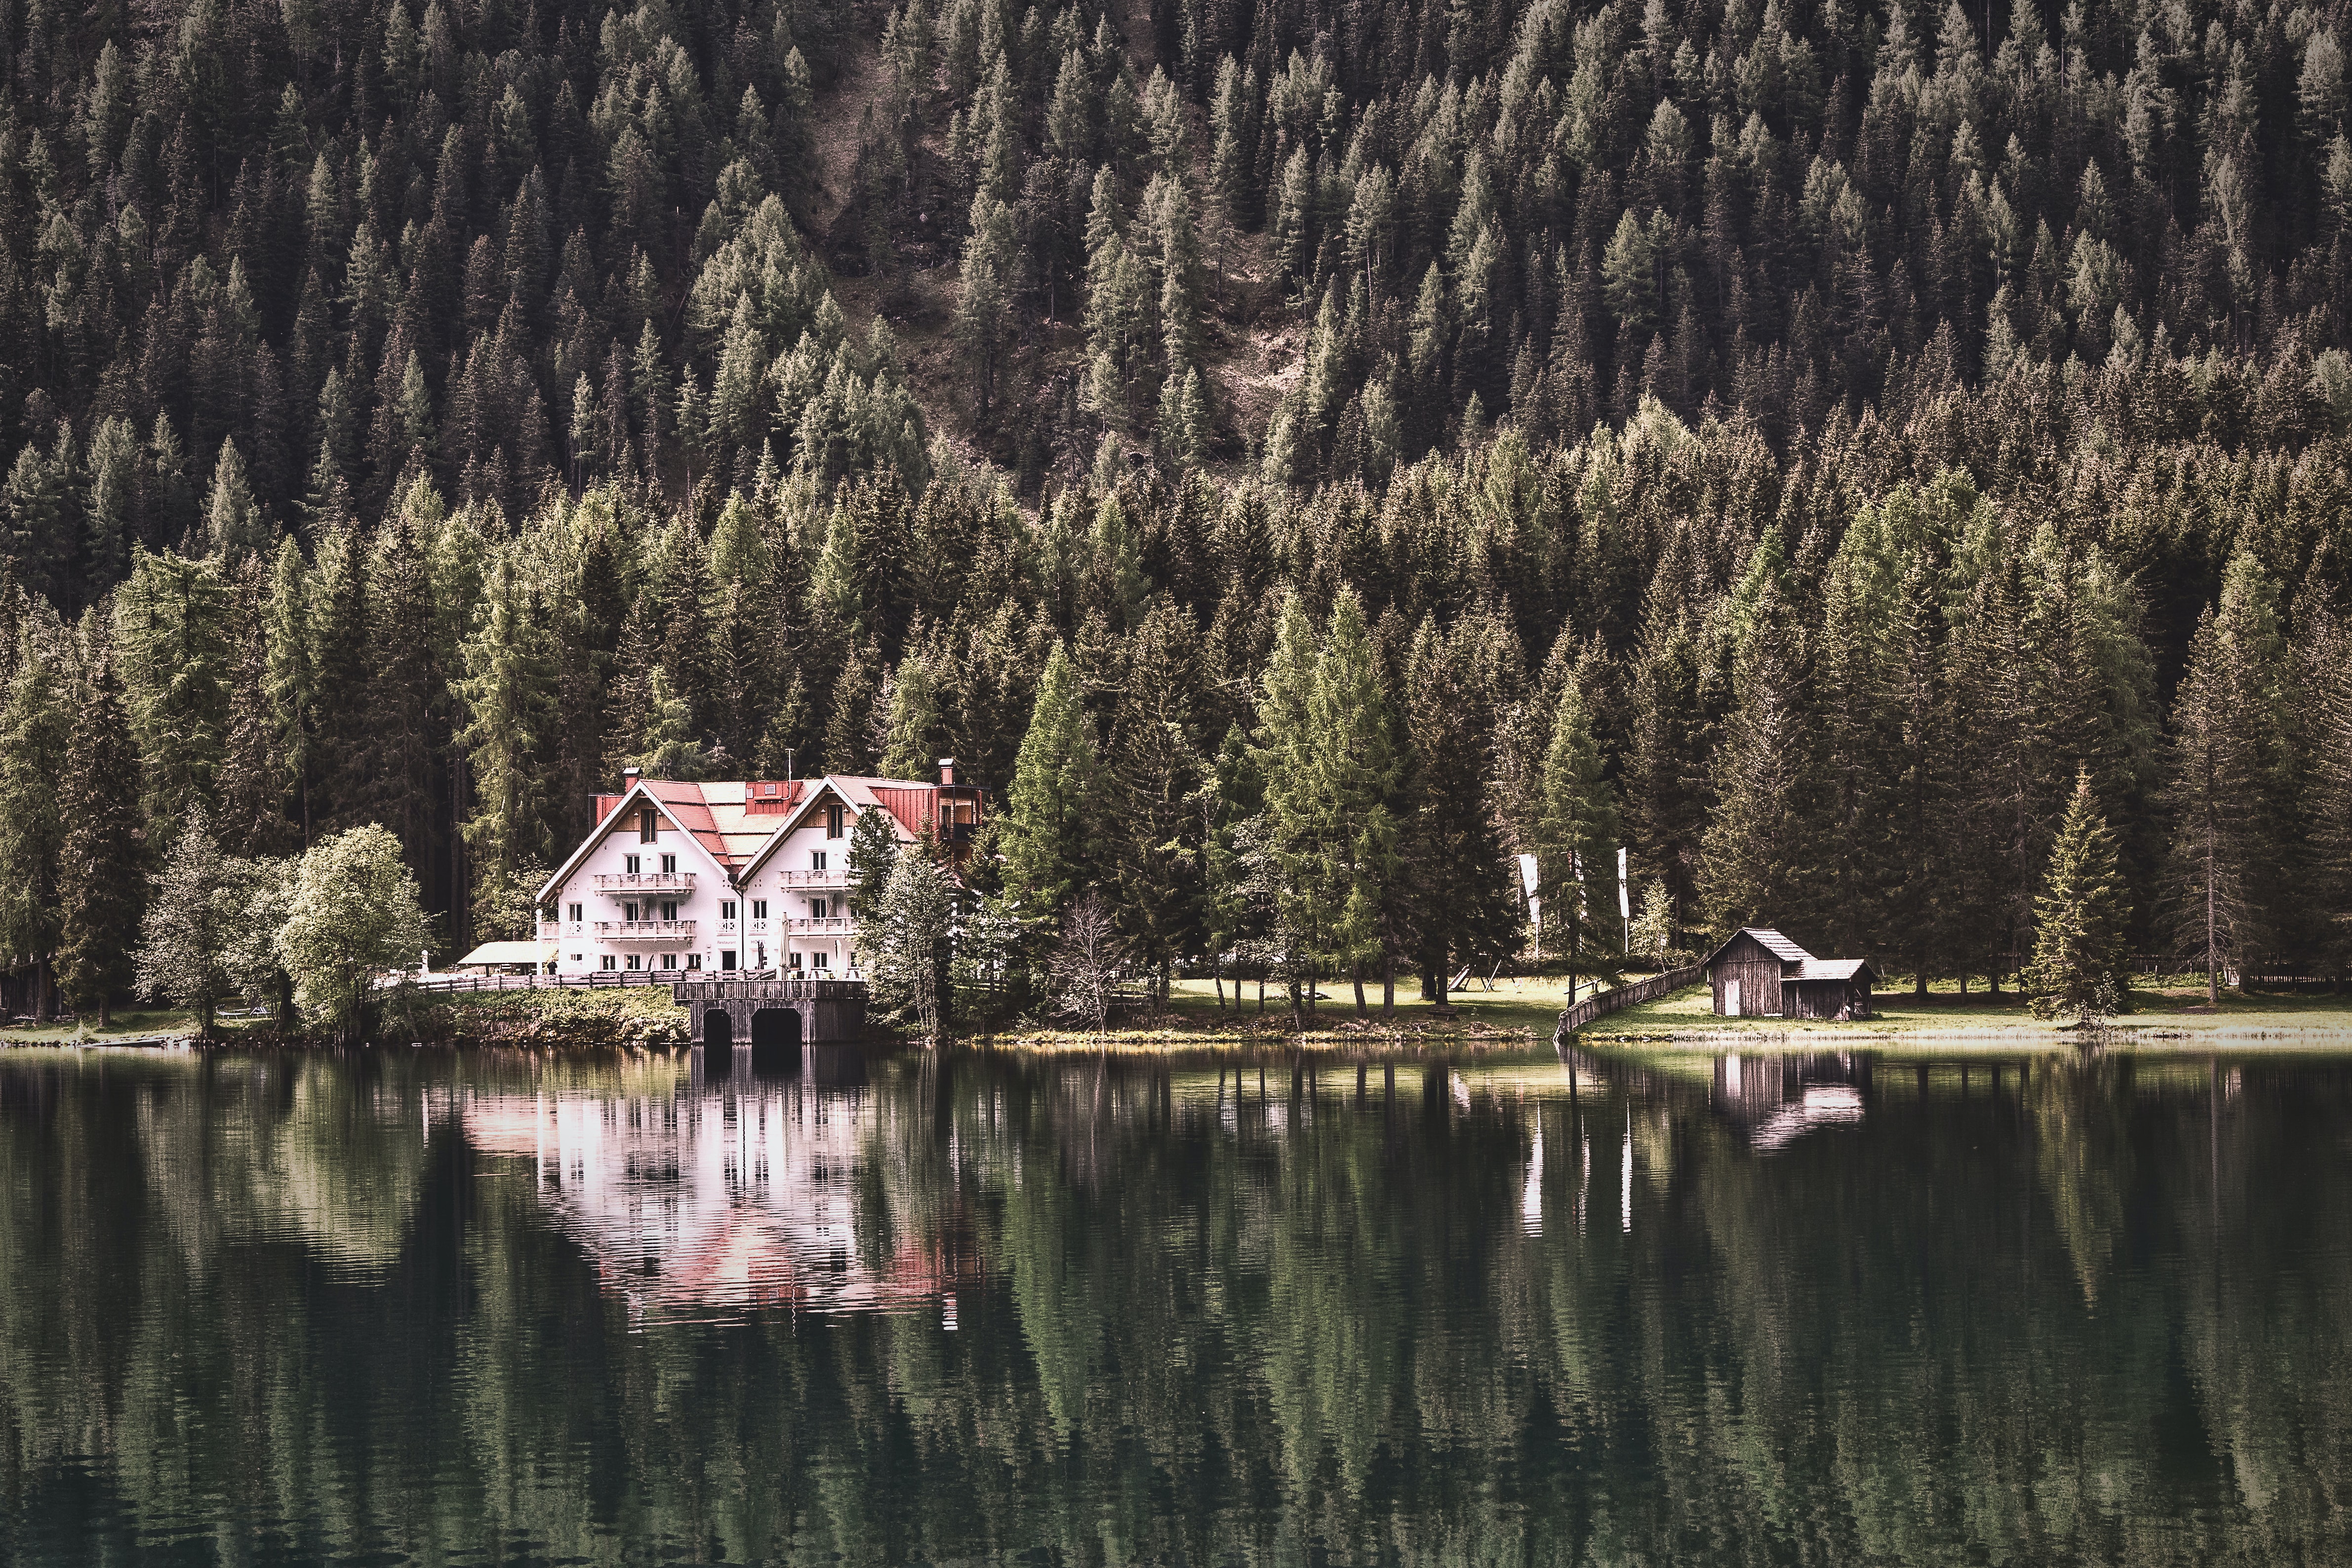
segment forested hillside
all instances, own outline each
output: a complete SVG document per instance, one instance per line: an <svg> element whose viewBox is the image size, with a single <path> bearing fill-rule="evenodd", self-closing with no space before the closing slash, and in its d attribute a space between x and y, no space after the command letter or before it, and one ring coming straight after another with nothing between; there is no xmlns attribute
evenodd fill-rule
<svg viewBox="0 0 2352 1568"><path fill-rule="evenodd" d="M2032 946L2034 897L2080 766L2118 837L2133 947L2336 973L2352 906L2352 677L2338 606L2352 496L2352 174L2341 5L1967 9L1865 4L1171 4L1118 12L1000 3L546 5L10 1L0 12L0 951L25 973L75 953L68 989L122 984L98 954L195 805L233 855L271 857L368 821L393 829L452 949L528 924L527 889L625 762L667 774L927 770L943 753L1001 797L981 881L1037 945L1091 886L1150 968L1213 953L1329 973L1443 972L1509 942L1504 855L1538 852L1556 911L1625 845L1643 915L1630 939L1610 887L1552 931L1577 950L1669 947L1759 917L1834 949L1990 975Z"/></svg>

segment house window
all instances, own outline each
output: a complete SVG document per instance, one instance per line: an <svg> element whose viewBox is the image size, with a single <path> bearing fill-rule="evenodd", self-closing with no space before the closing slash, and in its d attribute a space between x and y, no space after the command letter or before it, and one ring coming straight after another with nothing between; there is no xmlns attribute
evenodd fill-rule
<svg viewBox="0 0 2352 1568"><path fill-rule="evenodd" d="M764 797L772 797L777 795L777 785L772 783L763 783L761 786L760 795Z"/></svg>
<svg viewBox="0 0 2352 1568"><path fill-rule="evenodd" d="M674 874L677 868L676 854L664 854L660 858L660 868L664 874Z"/></svg>
<svg viewBox="0 0 2352 1568"><path fill-rule="evenodd" d="M701 953L688 953L687 957L685 967L690 971L698 971L701 967Z"/></svg>
<svg viewBox="0 0 2352 1568"><path fill-rule="evenodd" d="M751 920L763 921L768 918L768 909L766 900L751 900Z"/></svg>
<svg viewBox="0 0 2352 1568"><path fill-rule="evenodd" d="M625 902L623 906L625 922L636 922L639 918L639 906L635 902Z"/></svg>
<svg viewBox="0 0 2352 1568"><path fill-rule="evenodd" d="M793 969L799 969L803 967L803 954L797 951L792 951L786 956L786 967Z"/></svg>
<svg viewBox="0 0 2352 1568"><path fill-rule="evenodd" d="M722 949L719 954L719 966L722 971L733 971L738 967L736 952Z"/></svg>
<svg viewBox="0 0 2352 1568"><path fill-rule="evenodd" d="M662 913L661 918L667 921L675 921L677 918L677 903L674 900L665 900L661 906Z"/></svg>
<svg viewBox="0 0 2352 1568"><path fill-rule="evenodd" d="M737 903L731 900L722 900L720 904L720 920L733 921L737 917Z"/></svg>
<svg viewBox="0 0 2352 1568"><path fill-rule="evenodd" d="M811 901L812 915L814 919L821 921L828 918L829 901L824 899L815 899Z"/></svg>
<svg viewBox="0 0 2352 1568"><path fill-rule="evenodd" d="M824 970L829 968L829 954L823 951L817 951L811 955L811 967L817 970Z"/></svg>
<svg viewBox="0 0 2352 1568"><path fill-rule="evenodd" d="M839 804L829 804L825 808L826 836L827 839L837 839L844 837L845 806Z"/></svg>
<svg viewBox="0 0 2352 1568"><path fill-rule="evenodd" d="M568 905L568 919L571 922L578 923L583 921L583 905L578 902L572 902Z"/></svg>
<svg viewBox="0 0 2352 1568"><path fill-rule="evenodd" d="M664 971L677 969L677 955L674 953L665 953L660 955L660 966Z"/></svg>
<svg viewBox="0 0 2352 1568"><path fill-rule="evenodd" d="M641 857L634 854L625 856L625 874L632 876L641 874Z"/></svg>
<svg viewBox="0 0 2352 1568"><path fill-rule="evenodd" d="M643 807L639 814L640 842L653 843L657 841L659 815L653 807Z"/></svg>
<svg viewBox="0 0 2352 1568"><path fill-rule="evenodd" d="M638 971L643 967L642 955L632 953L626 956L625 968L629 971Z"/></svg>
<svg viewBox="0 0 2352 1568"><path fill-rule="evenodd" d="M600 968L604 971L613 971L617 969L618 962L615 955L606 954L601 957Z"/></svg>
<svg viewBox="0 0 2352 1568"><path fill-rule="evenodd" d="M811 869L817 871L827 870L827 851L816 850L811 854Z"/></svg>

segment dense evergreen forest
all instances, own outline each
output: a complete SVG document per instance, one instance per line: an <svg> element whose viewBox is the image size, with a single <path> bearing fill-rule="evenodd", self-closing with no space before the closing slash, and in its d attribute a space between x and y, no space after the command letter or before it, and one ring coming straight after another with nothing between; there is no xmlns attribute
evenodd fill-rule
<svg viewBox="0 0 2352 1568"><path fill-rule="evenodd" d="M2275 973L2343 970L2352 896L2352 679L2342 533L2352 516L2352 183L2341 5L1675 5L1167 0L1125 12L984 0L599 6L498 1L1 5L0 121L0 947L22 976L63 964L68 995L120 989L143 884L198 805L230 855L273 858L369 822L397 836L449 951L528 925L530 888L625 762L671 775L928 770L944 753L1001 797L977 883L1030 960L1092 888L1149 970L1214 954L1328 973L1443 973L1512 942L1505 856L1537 852L1563 951L1664 952L1752 918L1897 968L2003 975L2030 947L2051 844L2082 773L2112 834L2129 946ZM1636 919L1606 885L1629 850Z"/></svg>

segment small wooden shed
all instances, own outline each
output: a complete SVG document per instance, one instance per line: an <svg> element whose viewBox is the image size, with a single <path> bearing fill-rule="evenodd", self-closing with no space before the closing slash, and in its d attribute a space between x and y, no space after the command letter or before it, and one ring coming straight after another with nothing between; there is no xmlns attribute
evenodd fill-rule
<svg viewBox="0 0 2352 1568"><path fill-rule="evenodd" d="M1714 1012L1719 1016L1771 1016L1844 1020L1871 1017L1872 987L1876 977L1865 959L1817 959L1783 934L1770 928L1740 928L1704 962L1713 993Z"/></svg>

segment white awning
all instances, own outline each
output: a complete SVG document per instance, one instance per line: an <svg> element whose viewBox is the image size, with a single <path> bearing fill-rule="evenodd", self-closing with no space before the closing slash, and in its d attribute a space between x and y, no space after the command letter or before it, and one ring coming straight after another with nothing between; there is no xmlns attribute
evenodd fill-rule
<svg viewBox="0 0 2352 1568"><path fill-rule="evenodd" d="M454 967L519 965L537 966L557 959L557 943L530 940L486 942L457 961Z"/></svg>

